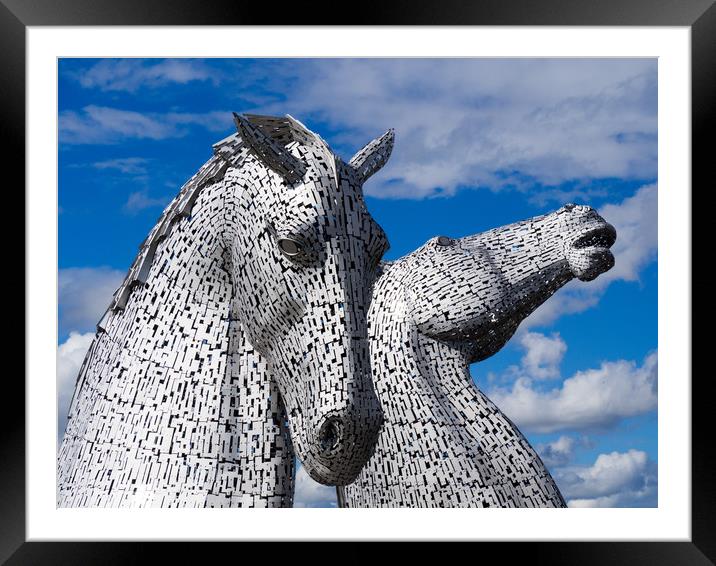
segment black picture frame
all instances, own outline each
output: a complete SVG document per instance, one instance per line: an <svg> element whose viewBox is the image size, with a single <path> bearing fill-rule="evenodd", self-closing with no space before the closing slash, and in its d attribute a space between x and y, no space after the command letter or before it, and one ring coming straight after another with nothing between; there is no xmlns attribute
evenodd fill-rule
<svg viewBox="0 0 716 566"><path fill-rule="evenodd" d="M123 0L0 0L1 116L5 148L2 154L6 184L5 199L18 198L17 206L24 210L24 195L25 123L25 35L27 26L108 25L318 25L459 25L652 26L685 26L691 28L692 112L692 187L713 185L710 168L713 159L707 141L714 131L713 108L716 102L716 7L713 0L485 0L478 2L443 0L439 3L393 0L349 6L351 22L347 22L338 5L320 1L308 3L280 4L214 1L209 4L194 0ZM467 555L484 560L497 553L502 563L523 559L532 563L567 564L716 564L716 520L716 482L714 478L710 375L692 380L692 533L690 542L575 542L483 543ZM131 563L160 552L163 563L186 563L189 557L187 543L53 543L25 542L25 424L24 385L14 372L5 371L0 450L0 559L8 564L60 564ZM250 548L258 560L316 561L334 556L338 562L371 563L381 551L368 543L352 542L337 549L334 544L320 550L320 558L301 544L285 543L281 550L268 550L251 542ZM204 561L239 560L234 544L202 546ZM413 545L411 550L401 550L402 562L425 556L425 549ZM21 251L16 239L21 229L14 228L15 237L6 247ZM440 561L453 560L452 554L439 549ZM242 547L241 559L250 551ZM18 263L14 263L17 283Z"/></svg>

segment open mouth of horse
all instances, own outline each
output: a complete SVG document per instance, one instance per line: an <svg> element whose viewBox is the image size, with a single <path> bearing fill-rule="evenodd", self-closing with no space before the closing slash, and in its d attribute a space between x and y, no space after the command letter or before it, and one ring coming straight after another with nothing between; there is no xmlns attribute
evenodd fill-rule
<svg viewBox="0 0 716 566"><path fill-rule="evenodd" d="M616 242L616 231L614 227L606 223L595 227L579 237L572 245L572 248L580 249L596 247L599 248L609 248Z"/></svg>
<svg viewBox="0 0 716 566"><path fill-rule="evenodd" d="M575 277L583 281L591 281L614 266L615 259L609 248L616 242L616 229L608 223L600 223L582 234L571 244L567 253L567 259L571 270Z"/></svg>

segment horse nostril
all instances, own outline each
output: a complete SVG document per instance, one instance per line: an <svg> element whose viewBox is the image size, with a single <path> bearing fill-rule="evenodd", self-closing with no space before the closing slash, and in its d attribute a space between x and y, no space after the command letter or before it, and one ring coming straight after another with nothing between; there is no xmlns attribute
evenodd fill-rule
<svg viewBox="0 0 716 566"><path fill-rule="evenodd" d="M325 453L329 453L335 450L340 443L342 436L342 426L340 420L336 418L329 418L322 426L319 432L318 439L321 451Z"/></svg>

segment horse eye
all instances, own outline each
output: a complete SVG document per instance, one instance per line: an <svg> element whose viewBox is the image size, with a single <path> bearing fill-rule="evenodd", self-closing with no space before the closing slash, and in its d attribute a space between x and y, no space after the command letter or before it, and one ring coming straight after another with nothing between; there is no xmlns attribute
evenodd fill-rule
<svg viewBox="0 0 716 566"><path fill-rule="evenodd" d="M451 246L455 243L454 240L448 237L444 236L439 236L437 239L437 244L440 246L444 247Z"/></svg>
<svg viewBox="0 0 716 566"><path fill-rule="evenodd" d="M302 252L302 247L297 241L287 238L283 238L278 240L278 246L282 253L288 257L294 257L298 255Z"/></svg>

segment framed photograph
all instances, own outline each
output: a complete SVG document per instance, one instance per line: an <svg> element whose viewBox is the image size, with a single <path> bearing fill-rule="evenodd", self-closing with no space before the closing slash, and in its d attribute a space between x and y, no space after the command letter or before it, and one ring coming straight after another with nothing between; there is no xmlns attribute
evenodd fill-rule
<svg viewBox="0 0 716 566"><path fill-rule="evenodd" d="M520 3L399 10L396 2L357 16L356 25L315 24L293 8L267 27L265 16L187 2L180 11L147 4L44 5L5 1L2 11L6 100L2 107L11 145L7 163L24 163L26 218L26 402L8 404L2 484L5 526L0 556L12 564L134 559L152 541L498 541L505 555L557 562L708 563L716 560L706 392L691 371L691 187L706 170L704 135L713 121L715 9L710 1L653 6L550 2L527 8ZM376 446L351 473L346 458L334 468L317 452L360 446L365 439L339 410L326 356L308 355L305 384L290 375L249 389L259 399L277 399L271 426L260 426L264 436L208 415L184 423L161 420L187 388L171 385L178 352L192 353L178 374L194 383L192 410L234 386L211 379L212 369L238 343L258 346L232 363L275 367L298 356L264 337L297 303L273 272L310 273L307 283L316 321L285 327L298 336L326 322L337 337L352 314L330 317L328 279L363 276L355 261L333 274L306 232L280 219L287 199L270 200L324 163L323 151L337 156L333 169L340 191L355 190L366 254L365 269L378 270L371 300L341 299L341 309L364 312L386 371L371 370L381 416ZM188 259L183 275L161 273L171 254L214 263L202 228L182 228L208 210L206 234L244 215L245 203L228 213L227 196L212 191L226 171L237 171L252 159L271 172L254 198L257 233L230 232L237 243L205 273ZM265 450L253 490L230 486L217 465L210 497L179 479L156 491L145 478L186 474L205 486L203 462L222 457L198 445L214 433L251 455ZM83 398L82 377L118 343L112 325L155 371L128 365L101 396ZM422 385L395 355L407 342L382 340L396 333L389 317L406 311L415 341L415 367L437 367ZM473 503L471 449L491 460L487 468L517 478L508 491L483 487ZM193 319L170 304L161 312L155 300L175 278L195 278L184 286L203 311ZM439 425L448 406L462 414L481 402L476 430ZM221 274L234 290L249 273L244 292L263 291L223 313ZM137 310L135 332L119 316L144 288L147 306ZM127 408L142 401L157 406L157 422L147 423ZM125 457L119 431L137 439L145 459ZM454 398L456 371L477 387L473 396ZM185 343L161 334L164 325L190 325ZM89 442L81 414L102 414ZM248 338L217 330L235 318ZM524 453L535 454L528 474L519 471ZM109 449L87 457L103 433ZM311 138L311 155L289 144ZM312 180L322 195L331 172ZM292 215L308 207L291 196ZM356 543L356 561L372 552ZM457 371L447 351L460 353ZM180 468L171 462L184 449Z"/></svg>

